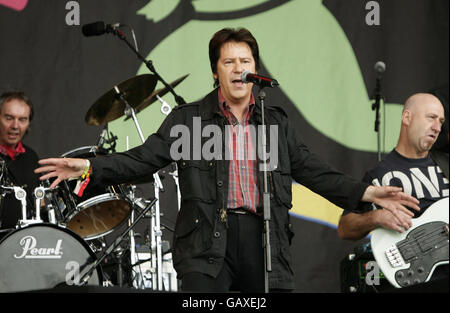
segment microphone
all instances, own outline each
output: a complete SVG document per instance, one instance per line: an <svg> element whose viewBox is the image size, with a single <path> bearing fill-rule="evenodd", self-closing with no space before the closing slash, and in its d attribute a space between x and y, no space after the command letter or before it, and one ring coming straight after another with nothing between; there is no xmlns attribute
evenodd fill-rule
<svg viewBox="0 0 450 313"><path fill-rule="evenodd" d="M241 76L242 81L245 83L253 83L261 87L272 87L272 88L279 85L279 83L274 79L267 77L261 76L257 74L252 73L248 71L244 71Z"/></svg>
<svg viewBox="0 0 450 313"><path fill-rule="evenodd" d="M386 69L386 66L384 62L380 61L378 61L377 63L376 61L374 68L380 77L385 71Z"/></svg>
<svg viewBox="0 0 450 313"><path fill-rule="evenodd" d="M122 25L122 24L118 23L112 24L105 24L104 22L100 21L88 24L83 25L82 30L83 35L87 37L93 36L97 36L112 32Z"/></svg>

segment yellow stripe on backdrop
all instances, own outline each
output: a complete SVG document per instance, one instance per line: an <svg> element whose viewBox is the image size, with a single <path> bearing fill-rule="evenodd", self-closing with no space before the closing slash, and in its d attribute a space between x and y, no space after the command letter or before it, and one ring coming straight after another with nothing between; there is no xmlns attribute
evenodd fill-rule
<svg viewBox="0 0 450 313"><path fill-rule="evenodd" d="M326 199L303 186L299 184L293 183L292 188L293 206L290 212L295 215L320 223L330 224L328 225L337 227L343 209L333 204Z"/></svg>

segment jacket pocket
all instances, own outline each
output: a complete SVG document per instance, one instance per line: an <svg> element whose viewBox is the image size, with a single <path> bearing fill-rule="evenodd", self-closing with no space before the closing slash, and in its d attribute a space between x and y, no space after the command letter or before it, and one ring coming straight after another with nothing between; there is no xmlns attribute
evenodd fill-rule
<svg viewBox="0 0 450 313"><path fill-rule="evenodd" d="M188 161L180 160L178 163L180 189L183 200L198 200L210 203L214 202L216 199L216 185L215 181L216 173L215 174L216 165L216 161L196 160Z"/></svg>
<svg viewBox="0 0 450 313"><path fill-rule="evenodd" d="M178 214L174 235L174 246L175 252L174 257L179 261L184 258L195 257L200 255L211 247L212 243L212 228L203 216L195 206L186 206L182 208Z"/></svg>
<svg viewBox="0 0 450 313"><path fill-rule="evenodd" d="M290 209L292 206L292 178L289 173L284 173L279 170L272 171L273 179L273 183L275 194L275 198L279 204L283 205Z"/></svg>

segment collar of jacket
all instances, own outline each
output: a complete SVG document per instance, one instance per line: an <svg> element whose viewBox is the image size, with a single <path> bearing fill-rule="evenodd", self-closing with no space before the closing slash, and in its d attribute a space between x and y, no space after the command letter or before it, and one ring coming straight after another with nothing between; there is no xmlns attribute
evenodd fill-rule
<svg viewBox="0 0 450 313"><path fill-rule="evenodd" d="M202 120L209 120L216 116L224 117L219 107L218 87L203 99L200 103L199 110L200 108L200 115ZM257 98L255 96L255 108L253 112L252 116L250 120L254 121L258 124L260 124L262 120L261 119L261 106Z"/></svg>

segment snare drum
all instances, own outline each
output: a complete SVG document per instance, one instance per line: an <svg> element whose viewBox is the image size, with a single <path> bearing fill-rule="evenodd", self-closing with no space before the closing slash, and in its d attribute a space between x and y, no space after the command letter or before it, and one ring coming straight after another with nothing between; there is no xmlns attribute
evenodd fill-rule
<svg viewBox="0 0 450 313"><path fill-rule="evenodd" d="M68 228L87 240L98 238L108 234L118 227L128 219L132 210L132 206L126 195L129 190L128 185L110 186L105 188L101 187L93 189L88 188L82 198L77 196L72 192L76 185L75 181L65 182L61 184L59 195L60 201L59 211L62 218L62 222L66 224ZM62 157L79 158L92 158L100 154L96 146L87 146L72 150L62 155Z"/></svg>
<svg viewBox="0 0 450 313"><path fill-rule="evenodd" d="M82 276L97 259L95 255L84 240L71 231L52 224L38 223L13 231L0 241L0 292L14 292L49 289L59 286L69 285L78 285ZM88 281L88 285L102 285L102 268L97 267Z"/></svg>

